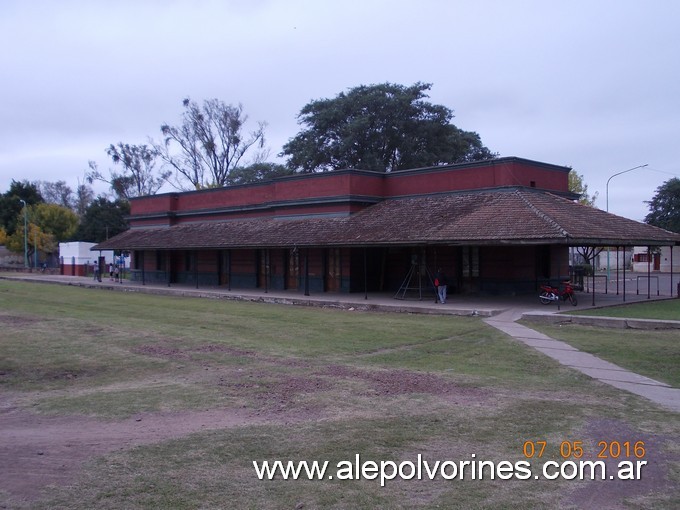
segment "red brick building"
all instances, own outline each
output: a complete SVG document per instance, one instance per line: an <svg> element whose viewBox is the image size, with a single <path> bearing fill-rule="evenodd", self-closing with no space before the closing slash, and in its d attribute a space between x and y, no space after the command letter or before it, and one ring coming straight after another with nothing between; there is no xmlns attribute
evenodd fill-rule
<svg viewBox="0 0 680 510"><path fill-rule="evenodd" d="M441 267L449 276L452 292L513 293L535 292L541 282L569 275L568 248L574 246L671 246L680 244L680 235L578 204L567 186L570 168L512 157L486 161L384 173L358 170L344 170L315 174L302 174L249 185L142 197L131 200L131 229L93 248L131 251L132 278L141 281L217 286L322 292L395 292L428 285L429 276Z"/></svg>

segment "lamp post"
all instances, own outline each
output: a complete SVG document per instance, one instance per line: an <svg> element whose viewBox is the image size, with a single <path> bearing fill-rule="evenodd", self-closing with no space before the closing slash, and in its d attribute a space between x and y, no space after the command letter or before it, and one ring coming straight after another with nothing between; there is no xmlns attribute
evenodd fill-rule
<svg viewBox="0 0 680 510"><path fill-rule="evenodd" d="M609 177L606 183L606 211L609 212L609 190L609 182L615 177L634 170L641 168L647 167L649 164L643 164L614 174ZM608 246L607 248L607 281L611 280L610 279L610 270L609 253L610 251ZM625 261L625 248L624 250L624 263ZM618 288L618 280L617 282L617 290ZM618 263L618 257L617 259L617 265Z"/></svg>
<svg viewBox="0 0 680 510"><path fill-rule="evenodd" d="M24 256L25 268L28 268L29 262L28 264L27 243L27 239L28 235L27 228L27 204L25 200L19 199L21 203L22 201L24 212Z"/></svg>

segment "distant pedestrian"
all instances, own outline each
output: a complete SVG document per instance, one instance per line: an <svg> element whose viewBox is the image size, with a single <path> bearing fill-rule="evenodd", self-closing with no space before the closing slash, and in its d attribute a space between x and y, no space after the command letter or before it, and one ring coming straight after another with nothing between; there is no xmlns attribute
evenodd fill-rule
<svg viewBox="0 0 680 510"><path fill-rule="evenodd" d="M448 283L446 275L443 270L439 268L435 276L435 283L437 287L437 291L440 303L445 304L447 297L447 291Z"/></svg>
<svg viewBox="0 0 680 510"><path fill-rule="evenodd" d="M115 264L111 263L109 265L109 271L110 281L113 281L114 279L114 265Z"/></svg>
<svg viewBox="0 0 680 510"><path fill-rule="evenodd" d="M119 266L117 265L115 265L114 272L115 281L119 281L120 274L119 273Z"/></svg>
<svg viewBox="0 0 680 510"><path fill-rule="evenodd" d="M100 269L98 262L99 261L93 261L93 276L94 280L101 282Z"/></svg>

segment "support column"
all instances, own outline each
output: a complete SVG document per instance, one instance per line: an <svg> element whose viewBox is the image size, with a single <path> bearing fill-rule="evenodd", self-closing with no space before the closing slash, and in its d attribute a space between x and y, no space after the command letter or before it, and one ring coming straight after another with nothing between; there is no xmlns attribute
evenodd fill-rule
<svg viewBox="0 0 680 510"><path fill-rule="evenodd" d="M172 263L172 252L167 250L166 255L166 270L167 286L170 287L171 285Z"/></svg>
<svg viewBox="0 0 680 510"><path fill-rule="evenodd" d="M231 249L227 250L227 269L228 287L228 291L231 291L232 271L232 258Z"/></svg>
<svg viewBox="0 0 680 510"><path fill-rule="evenodd" d="M199 288L198 277L198 251L193 251L192 256L194 267L195 286L197 290Z"/></svg>
<svg viewBox="0 0 680 510"><path fill-rule="evenodd" d="M624 255L623 274L623 300L625 303L626 299L626 270L625 251L625 245L624 248Z"/></svg>
<svg viewBox="0 0 680 510"><path fill-rule="evenodd" d="M618 297L619 293L619 246L617 246L616 249L616 294ZM625 252L624 250L624 254L625 256Z"/></svg>
<svg viewBox="0 0 680 510"><path fill-rule="evenodd" d="M367 300L367 249L365 248L363 249L364 275L364 280L365 296L365 300Z"/></svg>
<svg viewBox="0 0 680 510"><path fill-rule="evenodd" d="M264 281L265 293L268 293L268 289L269 261L269 249L265 249L264 256Z"/></svg>
<svg viewBox="0 0 680 510"><path fill-rule="evenodd" d="M673 279L673 245L671 245L670 248L670 295L672 298L674 294Z"/></svg>
<svg viewBox="0 0 680 510"><path fill-rule="evenodd" d="M309 297L309 248L305 249L304 266L304 295Z"/></svg>
<svg viewBox="0 0 680 510"><path fill-rule="evenodd" d="M647 257L648 261L648 273L647 271L648 290L647 299L651 299L651 248L649 245L648 247Z"/></svg>
<svg viewBox="0 0 680 510"><path fill-rule="evenodd" d="M595 306L595 279L596 281L595 274L595 254L593 250L591 267L592 275L592 306Z"/></svg>
<svg viewBox="0 0 680 510"><path fill-rule="evenodd" d="M559 292L560 285L562 281L562 278L560 277L562 260L561 259L561 251L562 250L558 249L558 259L557 264L558 270L557 268L558 278L557 287ZM561 297L559 297L557 301L557 305L558 313L561 309Z"/></svg>
<svg viewBox="0 0 680 510"><path fill-rule="evenodd" d="M141 271L142 281L142 285L145 285L145 252L146 251L142 250L140 260L141 258Z"/></svg>

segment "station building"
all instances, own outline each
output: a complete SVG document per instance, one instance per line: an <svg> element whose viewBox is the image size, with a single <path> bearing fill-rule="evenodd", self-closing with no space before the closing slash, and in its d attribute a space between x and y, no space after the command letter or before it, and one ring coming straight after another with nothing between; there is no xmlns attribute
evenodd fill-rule
<svg viewBox="0 0 680 510"><path fill-rule="evenodd" d="M283 177L258 183L187 192L175 192L131 199L130 229L95 246L94 250L123 250L130 253L131 278L143 282L270 290L288 290L309 293L391 292L397 296L427 290L436 271L441 268L448 276L450 293L518 294L535 292L541 283L569 277L569 248L585 246L600 247L670 247L680 244L680 235L580 204L567 187L570 168L516 157L505 157L485 161L397 171L387 173L352 169Z"/></svg>

